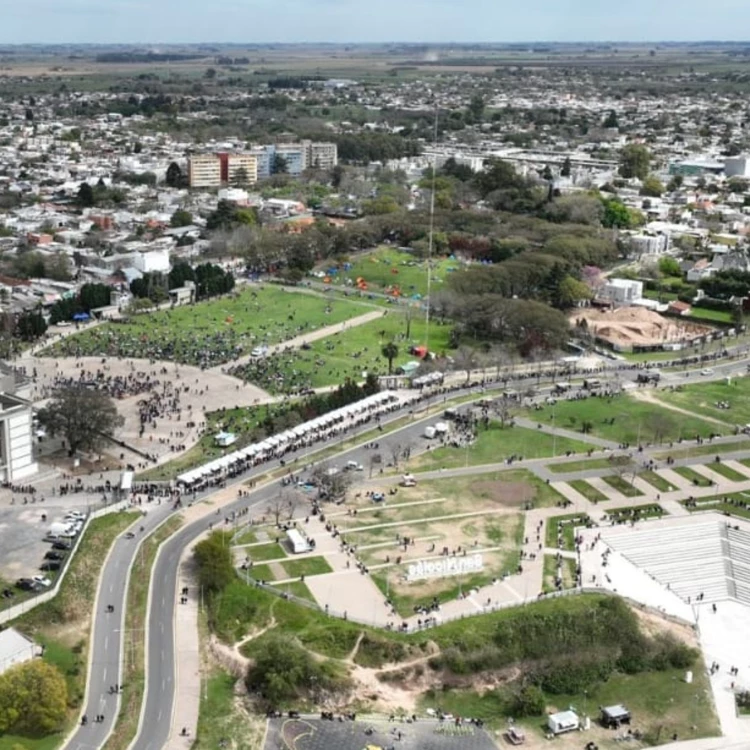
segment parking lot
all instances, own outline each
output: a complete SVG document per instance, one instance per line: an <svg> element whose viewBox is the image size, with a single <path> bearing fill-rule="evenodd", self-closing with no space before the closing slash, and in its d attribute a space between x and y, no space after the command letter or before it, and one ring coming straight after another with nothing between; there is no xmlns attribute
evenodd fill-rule
<svg viewBox="0 0 750 750"><path fill-rule="evenodd" d="M386 750L392 747L398 750L496 750L497 746L487 732L471 725L455 726L453 722L440 722L433 720L421 720L414 723L379 721L327 721L317 718L283 719L269 719L269 727L264 750L363 750L370 747Z"/></svg>
<svg viewBox="0 0 750 750"><path fill-rule="evenodd" d="M21 592L14 585L18 579L42 575L54 581L58 571L43 571L39 568L46 562L63 564L68 553L64 550L53 550L52 541L45 541L53 528L60 534L59 541L66 541L61 533L63 528L71 525L76 521L71 517L66 521L66 514L78 513L85 517L88 512L100 506L102 502L101 495L75 493L62 496L53 496L39 485L33 503L31 493L11 493L9 489L0 489L0 588L14 590L17 595ZM0 606L8 606L7 596L0 600ZM67 539L71 544L76 540L71 537ZM58 552L60 559L50 559L55 557Z"/></svg>

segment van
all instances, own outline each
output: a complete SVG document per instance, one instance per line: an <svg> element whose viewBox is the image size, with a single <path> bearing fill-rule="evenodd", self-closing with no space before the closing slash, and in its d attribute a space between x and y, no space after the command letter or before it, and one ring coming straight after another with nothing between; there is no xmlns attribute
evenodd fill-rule
<svg viewBox="0 0 750 750"><path fill-rule="evenodd" d="M432 426L426 426L423 433L424 437L428 439L432 439L435 437L436 433L436 429Z"/></svg>
<svg viewBox="0 0 750 750"><path fill-rule="evenodd" d="M410 474L403 474L400 484L403 487L413 487L417 484L416 480L414 476Z"/></svg>

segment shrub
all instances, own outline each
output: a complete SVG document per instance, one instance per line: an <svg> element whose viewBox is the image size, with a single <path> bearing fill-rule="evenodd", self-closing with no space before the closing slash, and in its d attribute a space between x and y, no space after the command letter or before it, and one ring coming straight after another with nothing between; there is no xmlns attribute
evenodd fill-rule
<svg viewBox="0 0 750 750"><path fill-rule="evenodd" d="M511 704L511 715L519 717L532 716L537 716L544 713L546 706L545 698L541 689L535 685L531 684L527 684L520 689L513 697Z"/></svg>

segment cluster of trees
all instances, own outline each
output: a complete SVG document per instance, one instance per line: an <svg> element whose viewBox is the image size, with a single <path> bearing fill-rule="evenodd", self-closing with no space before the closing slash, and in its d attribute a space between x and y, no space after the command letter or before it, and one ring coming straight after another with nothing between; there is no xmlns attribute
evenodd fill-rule
<svg viewBox="0 0 750 750"><path fill-rule="evenodd" d="M699 285L707 296L717 299L728 300L732 297L745 297L750 289L750 272L739 270L724 270L702 280Z"/></svg>
<svg viewBox="0 0 750 750"><path fill-rule="evenodd" d="M124 204L127 198L127 193L123 190L119 188L109 188L101 178L93 188L88 182L81 183L77 192L75 199L76 205L82 208L88 208L101 205L108 206Z"/></svg>
<svg viewBox="0 0 750 750"><path fill-rule="evenodd" d="M399 135L380 133L360 133L356 134L342 134L333 137L337 145L339 159L344 162L360 164L368 164L374 161L384 161L406 157L418 156L421 152L421 146L418 141L405 138ZM321 139L326 140L330 138L330 134Z"/></svg>
<svg viewBox="0 0 750 750"><path fill-rule="evenodd" d="M10 358L21 351L22 343L36 341L46 333L47 325L44 318L38 309L16 313L6 312L0 314L0 358Z"/></svg>
<svg viewBox="0 0 750 750"><path fill-rule="evenodd" d="M38 737L51 734L62 729L66 716L68 697L67 685L64 677L57 668L40 659L36 659L10 668L0 675L0 734L14 734L32 737Z"/></svg>
<svg viewBox="0 0 750 750"><path fill-rule="evenodd" d="M168 291L184 286L187 281L193 281L196 286L196 300L206 299L231 292L235 284L235 280L233 274L217 265L209 263L200 264L194 268L184 261L179 261L174 264L167 277L158 272L150 273L144 273L141 278L133 280L130 285L130 290L134 297L141 299L148 299L157 304L168 300Z"/></svg>
<svg viewBox="0 0 750 750"><path fill-rule="evenodd" d="M242 208L232 201L223 199L218 202L216 209L209 214L206 220L206 228L209 230L229 230L241 225L249 226L253 226L259 223L257 212L254 208Z"/></svg>
<svg viewBox="0 0 750 750"><path fill-rule="evenodd" d="M75 297L64 298L57 301L50 309L50 319L52 324L71 320L76 313L90 313L94 309L110 305L112 288L104 284L96 283L89 283L82 286Z"/></svg>
<svg viewBox="0 0 750 750"><path fill-rule="evenodd" d="M45 256L35 250L27 249L20 249L9 264L8 271L13 277L25 279L32 278L46 278L61 281L69 281L71 277L70 265L67 257L62 253L50 256Z"/></svg>
<svg viewBox="0 0 750 750"><path fill-rule="evenodd" d="M351 683L342 666L330 659L318 660L297 642L281 635L273 634L264 638L262 650L258 652L254 663L248 670L245 681L248 691L252 694L259 694L268 707L276 707L292 700L310 696L314 697L328 693L337 693L346 689Z"/></svg>
<svg viewBox="0 0 750 750"><path fill-rule="evenodd" d="M593 598L585 597L566 607L532 608L517 611L513 617L498 621L491 640L480 647L469 638L458 636L433 665L447 668L455 674L474 674L489 670L502 669L514 663L526 664L523 684L553 694L578 694L605 680L616 672L631 674L675 668L687 669L695 662L698 652L670 635L649 636L641 630L636 616L622 600L615 598ZM543 712L534 700L528 700L526 713L537 716ZM533 691L525 697L532 699L539 694Z"/></svg>

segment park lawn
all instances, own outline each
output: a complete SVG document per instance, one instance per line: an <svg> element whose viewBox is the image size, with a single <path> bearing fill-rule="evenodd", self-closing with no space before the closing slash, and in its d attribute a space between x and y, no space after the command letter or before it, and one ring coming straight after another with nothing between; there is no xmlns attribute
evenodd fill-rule
<svg viewBox="0 0 750 750"><path fill-rule="evenodd" d="M367 312L371 308L360 303L340 299L332 300L322 296L268 285L244 288L225 297L160 311L132 316L127 322L104 324L67 338L45 349L43 354L49 356L97 355L145 358L151 356L157 359L182 363L216 365L231 361L234 357L249 353L258 344L274 345L320 328L342 322Z"/></svg>
<svg viewBox="0 0 750 750"><path fill-rule="evenodd" d="M423 345L427 339L427 328L423 315L413 315L410 324L403 310L393 309L386 316L337 333L310 343L306 350L296 349L272 355L259 362L252 362L232 369L231 373L274 393L295 393L304 388L316 388L341 384L348 378L359 381L365 378L363 373L372 372L383 375L388 373L388 363L382 354L382 346L392 341L398 346L398 354L393 363L394 369L416 358L408 352L412 346ZM431 352L444 353L449 350L451 326L434 321L430 324L428 345Z"/></svg>
<svg viewBox="0 0 750 750"><path fill-rule="evenodd" d="M470 511L475 498L495 502L505 507L516 508L523 504L520 499L516 500L513 485L528 485L534 492L532 503L534 508L553 507L565 499L560 493L530 471L525 469L509 469L490 473L438 479L419 483L420 491L450 500L455 498L461 500L465 511ZM510 497L505 493L511 489Z"/></svg>
<svg viewBox="0 0 750 750"><path fill-rule="evenodd" d="M587 459L576 461L570 461L547 464L546 468L553 473L571 473L594 470L606 469L610 469L612 464L608 458L596 458L594 459Z"/></svg>
<svg viewBox="0 0 750 750"><path fill-rule="evenodd" d="M705 487L711 486L712 482L711 480L689 467L685 466L673 467L673 470L681 476L691 482L696 486Z"/></svg>
<svg viewBox="0 0 750 750"><path fill-rule="evenodd" d="M750 422L750 377L736 377L728 385L725 380L720 380L681 386L673 390L658 390L654 395L659 400L687 410L693 413L710 417L732 425L743 425ZM718 403L729 403L729 409L719 408Z"/></svg>
<svg viewBox="0 0 750 750"><path fill-rule="evenodd" d="M542 591L547 594L558 590L555 585L555 579L557 575L557 561L555 555L545 555L543 563L543 580ZM561 562L563 590L567 589L574 588L576 584L576 561L568 558L563 558Z"/></svg>
<svg viewBox="0 0 750 750"><path fill-rule="evenodd" d="M657 433L662 443L675 441L681 438L708 437L713 434L728 434L733 430L729 425L725 427L694 417L683 415L627 395L620 395L607 398L592 397L581 400L559 401L554 405L545 405L542 409L529 412L529 419L580 432L585 424L591 435L618 443L627 443L634 445L655 440Z"/></svg>
<svg viewBox="0 0 750 750"><path fill-rule="evenodd" d="M614 475L601 477L604 481L616 490L627 497L636 497L644 495L639 489L622 477Z"/></svg>
<svg viewBox="0 0 750 750"><path fill-rule="evenodd" d="M423 296L427 294L427 281L428 261L419 259L411 253L388 247L380 247L373 252L357 256L347 269L342 265L337 268L332 262L321 264L320 271L336 270L330 276L333 287L345 286L355 288L358 279L363 279L367 284L367 291L390 295L397 287L402 297ZM440 291L450 274L468 265L456 259L432 257L431 293Z"/></svg>
<svg viewBox="0 0 750 750"><path fill-rule="evenodd" d="M714 456L719 454L724 456L733 453L750 450L750 441L746 440L739 440L722 443L714 443L710 442L702 445L698 445L686 443L679 445L675 445L671 451L655 454L654 457L658 459L665 459L669 457L677 458L700 457L709 455Z"/></svg>
<svg viewBox="0 0 750 750"><path fill-rule="evenodd" d="M591 520L587 514L581 513L574 513L557 516L552 516L548 518L546 522L545 539L545 546L548 548L558 549L558 529L561 525L563 543L562 550L575 551L575 529L581 526L585 526L589 524Z"/></svg>
<svg viewBox="0 0 750 750"><path fill-rule="evenodd" d="M661 492L669 492L678 490L679 488L674 485L655 471L643 471L636 476L646 482Z"/></svg>
<svg viewBox="0 0 750 750"><path fill-rule="evenodd" d="M325 558L321 556L298 559L286 559L281 565L287 573L289 578L296 578L319 575L329 573L333 570Z"/></svg>
<svg viewBox="0 0 750 750"><path fill-rule="evenodd" d="M202 675L203 684L201 691L197 732L191 747L195 750L214 750L224 742L236 750L256 750L262 746L265 733L265 720L242 708L238 702L235 693L236 678L230 674L214 667L208 676Z"/></svg>
<svg viewBox="0 0 750 750"><path fill-rule="evenodd" d="M545 458L563 455L567 452L581 453L591 449L591 444L562 437L555 437L539 430L515 426L503 428L498 421L492 421L487 429L479 429L476 440L468 448L440 447L426 452L412 459L408 464L410 471L430 471L442 468L456 468L467 465L473 466L485 464L498 463L511 456L527 459Z"/></svg>
<svg viewBox="0 0 750 750"><path fill-rule="evenodd" d="M282 545L276 542L271 543L257 544L244 547L242 550L253 562L264 562L286 558L287 554Z"/></svg>
<svg viewBox="0 0 750 750"><path fill-rule="evenodd" d="M585 480L581 479L577 479L566 482L571 486L588 500L594 503L603 502L610 499L598 489Z"/></svg>
<svg viewBox="0 0 750 750"><path fill-rule="evenodd" d="M301 581L292 581L284 583L280 586L285 592L300 599L316 603L316 601L305 582Z"/></svg>
<svg viewBox="0 0 750 750"><path fill-rule="evenodd" d="M731 481L737 482L740 481L748 481L749 477L730 467L723 463L714 461L714 462L705 465L705 468Z"/></svg>
<svg viewBox="0 0 750 750"><path fill-rule="evenodd" d="M694 307L689 312L688 317L693 320L715 323L732 324L732 314L730 311L722 310L714 310L706 308Z"/></svg>
<svg viewBox="0 0 750 750"><path fill-rule="evenodd" d="M744 507L744 504L750 505L750 493L738 493L726 496L722 496L743 504L743 505L734 505L730 502L723 502L723 500L714 498L697 499L695 507L688 499L680 502L689 512L714 511L726 514L740 517L750 519L750 510Z"/></svg>
<svg viewBox="0 0 750 750"><path fill-rule="evenodd" d="M237 546L247 544L253 544L259 542L255 531L246 527L246 528L239 531L237 533L232 540L232 544Z"/></svg>
<svg viewBox="0 0 750 750"><path fill-rule="evenodd" d="M610 520L632 520L635 516L637 521L648 518L659 518L669 514L660 505L653 503L643 505L627 506L611 509L607 511L607 515Z"/></svg>
<svg viewBox="0 0 750 750"><path fill-rule="evenodd" d="M262 564L253 564L253 566L247 570L247 575L257 581L271 582L276 580L276 576L275 574L269 565L261 563Z"/></svg>
<svg viewBox="0 0 750 750"><path fill-rule="evenodd" d="M676 732L681 739L718 736L720 730L701 656L693 667L694 677L692 684L684 683L684 670L673 669L662 672L645 672L634 675L614 674L606 682L594 684L586 693L567 695L546 695L547 711L564 710L571 706L596 717L599 705L625 704L637 718L637 726L646 732L648 739L647 746L662 744ZM420 710L441 708L445 712L483 719L489 728L504 730L508 725L507 720L513 700L511 689L505 686L479 692L470 689L446 688L438 691L429 690L420 697ZM522 719L516 722L529 736L544 742L546 724L544 715ZM608 743L613 734L598 729L594 722L592 732L602 731L596 736L599 747L616 747Z"/></svg>

